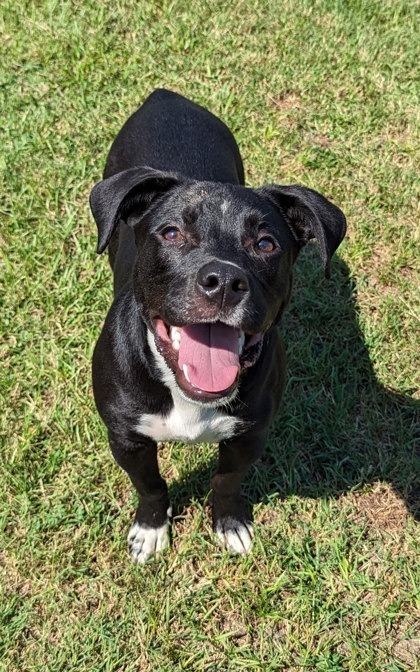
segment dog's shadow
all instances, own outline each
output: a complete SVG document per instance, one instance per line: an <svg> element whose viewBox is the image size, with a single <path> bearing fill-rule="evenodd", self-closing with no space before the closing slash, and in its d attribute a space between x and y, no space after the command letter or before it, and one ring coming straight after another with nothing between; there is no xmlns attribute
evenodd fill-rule
<svg viewBox="0 0 420 672"><path fill-rule="evenodd" d="M410 397L385 388L377 379L359 326L357 303L353 284L347 265L336 255L332 265L331 280L325 282L320 271L315 246L310 246L296 266L293 298L283 320L283 332L288 354L288 381L281 412L274 425L264 455L250 470L243 488L251 503L268 501L277 495L282 498L295 494L309 498L336 497L366 483L381 481L390 483L415 517L419 517L419 465L416 444L420 405ZM186 477L170 484L170 496L180 516L192 498L206 500L210 479L216 468L215 458Z"/></svg>

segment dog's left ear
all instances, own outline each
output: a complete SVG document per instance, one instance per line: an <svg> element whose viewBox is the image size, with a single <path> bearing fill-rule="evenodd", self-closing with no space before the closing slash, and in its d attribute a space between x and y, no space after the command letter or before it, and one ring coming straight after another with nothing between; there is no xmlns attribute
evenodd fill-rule
<svg viewBox="0 0 420 672"><path fill-rule="evenodd" d="M311 238L316 238L319 244L326 278L330 278L330 259L346 234L346 220L342 211L319 193L311 189L297 185L286 186L274 185L267 185L258 190L263 195L269 198L272 203L276 206L284 216L295 238L300 246L305 245Z"/></svg>
<svg viewBox="0 0 420 672"><path fill-rule="evenodd" d="M126 221L130 214L134 209L138 212L145 211L153 201L174 186L179 183L181 178L175 174L162 172L148 167L136 167L125 170L105 179L93 187L89 200L92 213L95 219L98 230L98 244L97 251L100 255L106 248L116 227L120 220Z"/></svg>

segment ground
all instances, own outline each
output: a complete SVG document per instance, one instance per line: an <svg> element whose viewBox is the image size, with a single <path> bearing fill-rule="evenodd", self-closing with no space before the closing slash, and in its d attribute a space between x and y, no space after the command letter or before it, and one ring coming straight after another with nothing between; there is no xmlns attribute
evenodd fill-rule
<svg viewBox="0 0 420 672"><path fill-rule="evenodd" d="M322 0L171 2L6 2L2 20L2 108L3 112L0 351L3 363L0 428L2 439L0 526L0 670L203 671L248 670L397 672L417 669L419 652L416 600L418 596L419 411L418 282L418 162L416 10L414 2ZM244 489L253 506L256 531L254 552L250 557L233 558L219 549L212 536L208 504L209 484L216 454L214 446L161 445L160 456L174 506L171 549L141 568L130 564L125 541L137 501L127 478L113 463L91 393L90 362L94 343L111 300L111 279L107 260L96 256L96 231L87 203L90 189L100 179L110 142L128 115L157 86L169 87L212 109L233 129L243 154L248 185L300 183L319 190L340 206L348 217L348 236L333 261L331 281L324 280L316 243L307 247L297 263L293 297L282 326L288 352L288 380L283 409L273 428L265 455L251 470Z"/></svg>

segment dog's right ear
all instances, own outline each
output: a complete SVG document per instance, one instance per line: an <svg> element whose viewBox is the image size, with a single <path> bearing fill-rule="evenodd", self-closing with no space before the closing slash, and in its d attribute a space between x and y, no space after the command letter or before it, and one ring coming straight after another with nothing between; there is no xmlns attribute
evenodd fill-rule
<svg viewBox="0 0 420 672"><path fill-rule="evenodd" d="M180 177L174 174L160 171L146 167L135 167L123 171L105 179L93 187L89 199L91 210L96 222L98 230L98 242L97 251L100 255L106 248L119 221L126 219L134 208L138 211L143 205L145 211L155 198L161 195L180 182Z"/></svg>

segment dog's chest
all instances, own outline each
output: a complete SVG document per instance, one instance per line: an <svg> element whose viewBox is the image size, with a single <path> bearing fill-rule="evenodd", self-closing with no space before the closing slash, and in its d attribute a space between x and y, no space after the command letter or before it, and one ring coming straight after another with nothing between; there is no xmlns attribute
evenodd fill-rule
<svg viewBox="0 0 420 672"><path fill-rule="evenodd" d="M204 442L215 443L234 436L240 421L217 408L201 407L176 395L174 399L174 405L168 415L143 413L136 427L138 432L151 438L156 441L168 441L177 440L186 443Z"/></svg>

